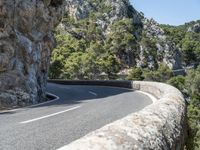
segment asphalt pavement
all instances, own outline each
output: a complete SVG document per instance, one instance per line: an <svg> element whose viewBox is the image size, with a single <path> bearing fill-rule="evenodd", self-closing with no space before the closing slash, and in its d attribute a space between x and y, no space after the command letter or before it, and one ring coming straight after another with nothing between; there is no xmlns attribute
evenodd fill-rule
<svg viewBox="0 0 200 150"><path fill-rule="evenodd" d="M49 83L47 87L47 91L60 97L60 99L42 105L5 112L0 112L0 150L55 150L66 145L75 140L107 124L124 117L131 113L137 112L152 103L151 99L147 96L139 92L128 89L113 87L95 86L61 85Z"/></svg>

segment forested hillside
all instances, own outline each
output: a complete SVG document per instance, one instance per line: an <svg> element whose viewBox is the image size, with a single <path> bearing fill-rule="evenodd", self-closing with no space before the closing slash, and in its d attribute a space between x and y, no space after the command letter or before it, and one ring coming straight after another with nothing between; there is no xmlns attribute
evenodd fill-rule
<svg viewBox="0 0 200 150"><path fill-rule="evenodd" d="M171 40L181 49L183 62L186 66L187 65L194 63L200 62L200 20L196 21L194 21L184 24L186 25L177 26L161 25L166 34L168 39Z"/></svg>
<svg viewBox="0 0 200 150"><path fill-rule="evenodd" d="M121 72L128 70L133 67L138 67L150 70L157 70L161 64L168 67L171 69L181 69L180 51L173 42L166 39L165 33L153 19L149 20L135 10L130 4L128 0L103 0L99 1L89 0L85 1L77 0L73 1L67 1L67 11L62 23L56 30L58 46L53 52L49 77L52 78L79 79L98 79L100 75L105 74L108 76L104 79L116 79L120 77L116 76Z"/></svg>
<svg viewBox="0 0 200 150"><path fill-rule="evenodd" d="M181 90L188 98L189 105L188 106L188 111L187 115L188 117L189 133L189 137L187 141L187 149L192 150L199 150L200 146L200 66L198 67L200 60L200 20L196 21L193 21L177 27L166 25L162 25L162 27L167 34L168 38L175 42L178 47L180 48L182 53L183 65L188 66L193 68L188 70L186 73L186 76L177 76L172 78L167 82L175 86Z"/></svg>

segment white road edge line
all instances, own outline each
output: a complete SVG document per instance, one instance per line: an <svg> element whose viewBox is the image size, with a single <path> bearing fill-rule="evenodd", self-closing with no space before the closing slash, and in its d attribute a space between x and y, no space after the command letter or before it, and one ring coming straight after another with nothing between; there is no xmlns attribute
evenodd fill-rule
<svg viewBox="0 0 200 150"><path fill-rule="evenodd" d="M57 149L58 150L66 150L68 147L68 145L66 145L62 147Z"/></svg>
<svg viewBox="0 0 200 150"><path fill-rule="evenodd" d="M31 108L34 107L39 106L53 102L54 102L60 99L58 96L48 92L45 93L51 96L55 97L55 99L44 102L38 104L30 105L32 106L27 106L27 108Z"/></svg>
<svg viewBox="0 0 200 150"><path fill-rule="evenodd" d="M62 111L48 115L44 116L29 120L21 122L19 123L21 124L25 124L36 121L47 118L55 116L60 114L74 110L79 108L82 106L78 106Z"/></svg>
<svg viewBox="0 0 200 150"><path fill-rule="evenodd" d="M137 90L135 91L143 94L147 96L151 99L153 103L157 102L158 100L156 97L149 93Z"/></svg>
<svg viewBox="0 0 200 150"><path fill-rule="evenodd" d="M54 96L55 98L55 99L44 102L37 104L35 104L28 106L20 108L8 110L0 111L0 114L4 113L8 113L17 111L21 110L25 110L26 108L30 108L34 107L39 106L53 102L54 102L60 99L58 96L48 92L45 93L51 96Z"/></svg>
<svg viewBox="0 0 200 150"><path fill-rule="evenodd" d="M89 93L95 96L98 96L97 93L90 91L89 92Z"/></svg>
<svg viewBox="0 0 200 150"><path fill-rule="evenodd" d="M137 92L145 95L149 97L152 101L154 103L159 100L156 98L156 97L149 93L137 90L133 91L136 92ZM64 150L68 149L68 145L70 144L68 144L62 147L57 149L58 150Z"/></svg>

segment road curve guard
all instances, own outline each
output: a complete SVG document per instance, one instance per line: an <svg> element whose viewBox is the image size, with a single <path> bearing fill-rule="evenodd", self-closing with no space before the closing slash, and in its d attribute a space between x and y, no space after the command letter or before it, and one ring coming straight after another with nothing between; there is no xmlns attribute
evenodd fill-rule
<svg viewBox="0 0 200 150"><path fill-rule="evenodd" d="M184 98L181 92L175 88L169 85L162 83L153 82L137 81L133 81L131 85L134 90L139 90L151 94L158 99L157 101L151 105L136 113L131 114L119 120L109 124L95 131L94 131L83 137L60 149L63 150L179 150L183 149L185 141L186 133L186 107ZM124 84L128 84L128 82L124 82Z"/></svg>

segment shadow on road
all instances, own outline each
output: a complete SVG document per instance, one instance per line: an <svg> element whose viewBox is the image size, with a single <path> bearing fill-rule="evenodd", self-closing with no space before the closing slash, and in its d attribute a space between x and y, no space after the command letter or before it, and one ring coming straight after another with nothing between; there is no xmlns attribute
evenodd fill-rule
<svg viewBox="0 0 200 150"><path fill-rule="evenodd" d="M1 113L0 111L0 115L10 114L8 115L13 114L16 112L14 111L2 111Z"/></svg>
<svg viewBox="0 0 200 150"><path fill-rule="evenodd" d="M115 87L103 86L97 86L77 85L65 85L50 83L48 83L47 87L47 91L53 94L58 96L61 99L54 101L50 101L44 104L40 104L35 106L29 106L22 109L25 110L27 109L25 108L30 108L51 107L68 106L82 103L86 101L101 100L104 98L110 97L113 96L118 95L129 92L133 92L133 90L132 89ZM14 114L19 111L16 109L15 111L11 110L3 111L1 112L0 110L0 115L10 115Z"/></svg>
<svg viewBox="0 0 200 150"><path fill-rule="evenodd" d="M129 92L133 92L133 90L124 88L112 87L98 86L94 86L76 85L62 85L58 84L48 83L47 90L47 91L60 97L61 98L57 101L51 102L47 104L36 106L31 108L51 106L55 107L57 105L72 105L81 103L87 100L100 100L104 98L113 96Z"/></svg>

